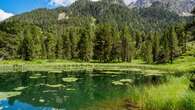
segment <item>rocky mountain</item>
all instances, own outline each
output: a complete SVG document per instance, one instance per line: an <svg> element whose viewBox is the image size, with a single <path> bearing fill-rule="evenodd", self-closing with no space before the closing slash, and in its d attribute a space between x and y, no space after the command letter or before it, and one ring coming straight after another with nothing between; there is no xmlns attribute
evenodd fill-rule
<svg viewBox="0 0 195 110"><path fill-rule="evenodd" d="M162 7L171 11L173 11L179 14L180 15L186 16L191 14L189 14L195 6L195 0L136 0L132 2L129 5L130 8L135 7L142 8L151 7L153 5L157 5L162 6Z"/></svg>

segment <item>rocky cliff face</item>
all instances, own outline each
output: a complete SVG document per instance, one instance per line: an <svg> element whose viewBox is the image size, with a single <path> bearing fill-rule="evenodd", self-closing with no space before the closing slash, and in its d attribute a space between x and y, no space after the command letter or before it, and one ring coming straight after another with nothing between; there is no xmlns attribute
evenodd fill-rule
<svg viewBox="0 0 195 110"><path fill-rule="evenodd" d="M191 15L189 14L195 6L195 0L138 0L130 2L129 6L130 8L135 7L141 8L146 7L150 7L154 5L159 5L164 8L168 8L167 9L175 12L179 14L180 15Z"/></svg>

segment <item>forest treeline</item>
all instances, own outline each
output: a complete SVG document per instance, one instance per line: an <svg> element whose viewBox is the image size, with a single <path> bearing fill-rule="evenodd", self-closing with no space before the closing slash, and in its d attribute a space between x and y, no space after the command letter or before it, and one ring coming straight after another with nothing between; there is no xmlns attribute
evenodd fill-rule
<svg viewBox="0 0 195 110"><path fill-rule="evenodd" d="M154 32L145 33L143 32L131 32L127 25L120 30L112 24L103 24L95 25L91 24L83 27L77 28L71 27L65 29L61 35L57 33L51 32L43 32L39 27L30 25L24 29L24 31L20 33L20 37L18 37L18 44L17 48L11 50L14 52L10 52L11 57L21 59L27 60L38 59L65 59L69 60L74 59L79 59L88 62L92 60L96 60L100 62L131 62L133 59L138 58L142 59L147 63L161 63L172 62L175 57L179 56L186 51L186 44L190 38L190 34L185 32L183 27L179 26L173 27L168 28L164 33ZM7 50L9 47L7 44ZM2 35L5 33L0 33Z"/></svg>

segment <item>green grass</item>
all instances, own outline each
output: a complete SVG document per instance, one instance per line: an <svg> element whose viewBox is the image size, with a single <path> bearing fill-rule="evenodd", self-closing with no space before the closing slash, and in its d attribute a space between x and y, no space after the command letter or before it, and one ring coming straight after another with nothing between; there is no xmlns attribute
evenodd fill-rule
<svg viewBox="0 0 195 110"><path fill-rule="evenodd" d="M129 95L126 97L121 97L117 99L106 100L96 104L90 106L85 110L103 110L101 109L108 110L126 110L129 106L125 106L127 101L125 100L130 100L128 101L132 103L131 104L136 106L142 110L195 110L195 91L192 91L189 87L190 82L187 76L179 77L173 77L173 76L169 78L167 82L159 85L155 85L141 86L139 87L135 86L130 86L129 92L125 93ZM137 110L139 109L133 108L131 109L133 110Z"/></svg>
<svg viewBox="0 0 195 110"><path fill-rule="evenodd" d="M5 70L13 70L9 68L11 68L15 65L23 65L23 69L27 71L39 70L42 71L55 71L76 70L83 69L90 70L95 69L103 71L109 71L109 70L113 72L114 71L130 71L134 69L149 70L153 70L173 72L178 72L182 73L186 72L193 71L195 70L195 57L191 56L182 56L174 60L173 64L168 64L170 63L164 64L146 64L141 60L134 60L130 63L125 62L123 63L89 63L83 62L76 60L71 60L73 61L67 60L63 60L59 59L55 60L39 59L30 61L16 60L8 60L0 61L0 71L2 67Z"/></svg>
<svg viewBox="0 0 195 110"><path fill-rule="evenodd" d="M189 87L189 83L190 83L187 77L183 76L185 77L177 78L172 77L168 82L158 86L153 86L145 87L141 89L137 88L137 90L135 87L134 91L130 91L130 98L133 102L138 103L140 107L144 110L195 110L195 92L190 90Z"/></svg>

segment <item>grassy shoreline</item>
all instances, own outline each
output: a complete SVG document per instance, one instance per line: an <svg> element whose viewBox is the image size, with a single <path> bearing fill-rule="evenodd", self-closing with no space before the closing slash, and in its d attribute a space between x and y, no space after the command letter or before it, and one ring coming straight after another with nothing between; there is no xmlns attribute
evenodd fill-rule
<svg viewBox="0 0 195 110"><path fill-rule="evenodd" d="M0 61L0 72L6 72L25 71L46 71L53 72L68 71L87 70L91 71L92 70L97 69L95 70L110 71L130 71L138 69L145 70L156 70L170 72L188 72L195 71L195 57L188 56L186 57L181 57L175 60L173 64L145 64L143 61L139 60L133 60L133 62L129 63L89 63L76 61L60 60L35 60L31 61L15 60L10 60Z"/></svg>

